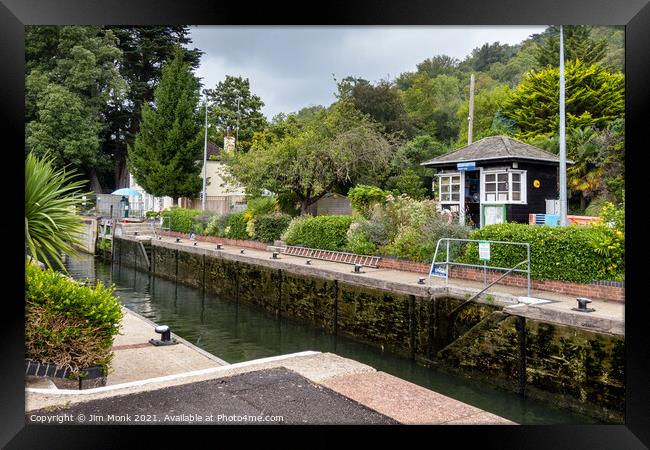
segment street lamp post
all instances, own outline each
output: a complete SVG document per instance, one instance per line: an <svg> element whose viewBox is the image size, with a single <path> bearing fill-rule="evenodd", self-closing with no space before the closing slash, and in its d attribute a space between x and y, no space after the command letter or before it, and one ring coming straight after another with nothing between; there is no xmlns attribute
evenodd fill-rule
<svg viewBox="0 0 650 450"><path fill-rule="evenodd" d="M204 125L205 130L204 145L204 164L203 173L202 196L202 210L205 211L206 195L206 189L207 167L207 146L208 124L208 110L207 97L207 93L204 92L206 96L205 99L205 127Z"/></svg>
<svg viewBox="0 0 650 450"><path fill-rule="evenodd" d="M237 97L237 112L236 131L235 151L235 153L237 152L238 142L239 123L240 117L240 97Z"/></svg>
<svg viewBox="0 0 650 450"><path fill-rule="evenodd" d="M560 24L560 54L559 77L559 160L560 165L559 169L560 219L560 226L567 226L567 184L566 161L566 141L565 118L565 87L564 64L564 49L563 28Z"/></svg>

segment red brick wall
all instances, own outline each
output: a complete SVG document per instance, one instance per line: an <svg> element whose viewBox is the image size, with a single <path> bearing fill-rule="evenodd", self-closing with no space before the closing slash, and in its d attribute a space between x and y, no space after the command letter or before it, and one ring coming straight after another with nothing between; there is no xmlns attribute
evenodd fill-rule
<svg viewBox="0 0 650 450"><path fill-rule="evenodd" d="M556 280L533 280L531 282L531 289L547 291L598 299L603 299L624 302L625 298L625 288L622 287L575 283ZM430 264L419 263L410 261L387 258L379 259L378 267L427 274L430 269ZM483 270L464 267L450 267L450 278L478 281L483 281ZM509 275L500 280L498 284L525 288L527 284L527 277L519 275ZM488 283L497 279L504 272L496 271L488 271Z"/></svg>

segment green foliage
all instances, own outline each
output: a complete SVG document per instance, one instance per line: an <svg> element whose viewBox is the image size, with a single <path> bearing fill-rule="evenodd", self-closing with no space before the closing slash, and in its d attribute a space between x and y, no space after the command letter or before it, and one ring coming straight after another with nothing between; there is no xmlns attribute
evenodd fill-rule
<svg viewBox="0 0 650 450"><path fill-rule="evenodd" d="M229 215L227 219L226 226L224 230L225 237L231 239L246 240L250 238L249 234L247 232L247 223L244 212L234 212Z"/></svg>
<svg viewBox="0 0 650 450"><path fill-rule="evenodd" d="M110 253L112 246L111 240L109 239L99 238L97 241L97 249L101 252L108 253L106 252Z"/></svg>
<svg viewBox="0 0 650 450"><path fill-rule="evenodd" d="M411 136L414 131L413 124L405 109L404 103L399 91L393 82L386 80L381 80L374 85L364 79L348 77L338 83L339 95L350 98L357 109L367 115L373 120L381 124L387 133L400 133L404 136Z"/></svg>
<svg viewBox="0 0 650 450"><path fill-rule="evenodd" d="M117 187L125 186L128 181L127 160L127 146L133 146L136 135L140 127L141 111L144 104L154 104L154 91L161 79L163 66L174 57L175 52L181 51L185 62L193 69L198 68L202 52L196 48L191 48L190 30L189 26L168 25L164 26L107 26L102 28L110 30L117 38L117 46L122 52L122 57L119 63L120 74L129 85L124 100L120 102L108 102L105 106L104 116L107 122L107 130L105 134L103 150L114 162L111 166L115 168L114 179L109 180L111 187L114 182Z"/></svg>
<svg viewBox="0 0 650 450"><path fill-rule="evenodd" d="M597 280L623 280L625 275L624 250L624 235L603 225L589 226L550 227L544 226L531 226L524 224L502 224L487 226L472 233L471 239L513 242L529 242L531 249L531 277L538 279L552 279L585 283ZM493 244L491 248L491 259L488 266L511 267L526 259L526 249L522 246ZM477 244L469 244L466 248L466 252L460 260L467 263L479 264Z"/></svg>
<svg viewBox="0 0 650 450"><path fill-rule="evenodd" d="M206 228L206 234L210 236L225 237L225 228L227 227L228 215L223 216L213 216L208 224Z"/></svg>
<svg viewBox="0 0 650 450"><path fill-rule="evenodd" d="M80 208L85 193L79 190L85 182L75 179L77 175L73 172L63 169L55 170L53 159L47 156L41 160L32 153L28 153L25 164L25 244L27 252L36 260L45 263L49 267L54 265L65 270L59 253L76 254L73 245L81 245L81 234L84 228L82 218L74 213L75 208Z"/></svg>
<svg viewBox="0 0 650 450"><path fill-rule="evenodd" d="M25 308L26 318L25 337L26 357L37 361L54 363L62 367L69 367L75 374L82 368L98 365L107 370L112 357L113 337L118 334L121 320L123 315L119 301L113 295L114 287L107 287L98 281L95 287L86 286L50 269L44 270L33 264L26 264Z"/></svg>
<svg viewBox="0 0 650 450"><path fill-rule="evenodd" d="M622 74L609 72L598 65L587 66L580 61L567 62L565 69L566 85L566 97L565 101L567 124L567 129L592 126L603 128L611 122L624 116L624 78ZM548 68L539 72L530 72L501 105L504 115L514 120L520 129L518 137L524 139L533 138L538 135L554 135L559 128L559 68Z"/></svg>
<svg viewBox="0 0 650 450"><path fill-rule="evenodd" d="M232 136L235 136L235 130L239 127L238 136L237 151L247 152L252 142L253 134L263 131L266 125L266 119L261 110L264 104L260 97L251 93L249 79L227 75L225 79L219 82L215 88L207 90L209 105L209 121L216 126L216 130L211 131L211 138L216 142L222 142L228 128L232 131Z"/></svg>
<svg viewBox="0 0 650 450"><path fill-rule="evenodd" d="M146 211L145 213L145 217L148 218L157 218L161 216L161 212L159 211Z"/></svg>
<svg viewBox="0 0 650 450"><path fill-rule="evenodd" d="M564 42L564 57L565 61L574 61L579 60L588 65L597 64L605 57L607 50L608 42L604 39L600 39L594 40L591 36L591 31L592 27L581 25L563 26ZM559 40L559 27L553 26L546 31L546 38L538 46L535 53L535 58L539 68L545 68L548 66L559 67L559 55L560 51Z"/></svg>
<svg viewBox="0 0 650 450"><path fill-rule="evenodd" d="M474 101L473 142L485 137L500 134L499 122L494 120L500 110L500 103L506 99L508 94L508 88L504 85L497 85L488 89L477 90L475 94ZM468 139L468 128L469 102L462 104L457 111L457 115L460 122L460 128L457 146L460 147L467 145Z"/></svg>
<svg viewBox="0 0 650 450"><path fill-rule="evenodd" d="M418 201L404 195L397 197L387 196L385 204L375 204L369 219L358 217L348 230L348 249L353 252L367 254L380 254L422 262L430 262L434 254L436 245L439 239L445 237L466 238L469 232L469 228L454 224L450 224L437 212L435 202L430 200Z"/></svg>
<svg viewBox="0 0 650 450"><path fill-rule="evenodd" d="M245 186L248 192L257 192L266 189L279 195L293 192L301 206L301 213L306 214L309 206L338 185L344 183L371 181L382 178L389 161L391 145L373 123L355 109L348 100L339 100L330 110L317 112L302 121L290 116L273 125L273 132L255 141L248 153L233 155L227 161L229 174Z"/></svg>
<svg viewBox="0 0 650 450"><path fill-rule="evenodd" d="M135 179L146 191L155 196L192 197L198 193L201 187L200 166L197 161L201 159L203 146L202 137L202 128L197 108L199 97L199 82L183 59L183 53L178 50L172 60L165 65L161 81L155 91L155 108L148 105L143 106L140 132L136 138L134 146L129 148L129 165Z"/></svg>
<svg viewBox="0 0 650 450"><path fill-rule="evenodd" d="M367 238L365 234L361 232L355 233L349 233L348 235L347 250L353 253L363 255L372 255L377 252L377 248L376 244L372 242Z"/></svg>
<svg viewBox="0 0 650 450"><path fill-rule="evenodd" d="M99 177L108 174L112 168L110 155L102 150L106 123L105 108L108 103L120 103L124 98L128 86L119 72L119 61L122 56L116 36L111 32L95 26L28 26L26 30L26 148L42 158L46 153L54 158L55 167L59 168L67 165L89 176L92 190L101 192Z"/></svg>
<svg viewBox="0 0 650 450"><path fill-rule="evenodd" d="M292 219L292 217L286 214L264 214L262 215L256 216L254 220L255 240L263 242L271 242L279 239L287 228Z"/></svg>
<svg viewBox="0 0 650 450"><path fill-rule="evenodd" d="M384 202L389 193L375 186L368 186L359 184L348 191L348 197L354 210L361 214L363 217L368 217L375 204L380 204Z"/></svg>
<svg viewBox="0 0 650 450"><path fill-rule="evenodd" d="M602 218L605 223L610 224L614 229L625 233L625 201L624 190L623 192L623 201L616 205L610 202L605 203L600 213L600 217Z"/></svg>
<svg viewBox="0 0 650 450"><path fill-rule="evenodd" d="M260 197L255 197L247 199L247 206L246 211L250 217L255 217L270 214L278 210L278 201L277 196L262 196Z"/></svg>
<svg viewBox="0 0 650 450"><path fill-rule="evenodd" d="M422 178L411 169L407 169L400 175L393 176L388 179L386 183L386 189L394 195L398 196L402 194L405 194L416 200L421 200L425 198L427 192L427 188L424 184Z"/></svg>
<svg viewBox="0 0 650 450"><path fill-rule="evenodd" d="M164 218L168 217L166 224L169 223L170 229L172 231L184 233L189 233L194 231L195 222L193 219L203 212L200 210L194 210L174 207L167 210L162 211L161 215Z"/></svg>
<svg viewBox="0 0 650 450"><path fill-rule="evenodd" d="M294 218L281 238L289 245L302 245L306 247L328 250L333 250L337 251L345 249L347 241L347 232L353 220L352 216L319 216L315 217L304 217Z"/></svg>

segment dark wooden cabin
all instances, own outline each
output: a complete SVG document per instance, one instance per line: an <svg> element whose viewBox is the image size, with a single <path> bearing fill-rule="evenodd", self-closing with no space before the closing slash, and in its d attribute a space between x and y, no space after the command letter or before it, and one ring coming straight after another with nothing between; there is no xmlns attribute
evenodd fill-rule
<svg viewBox="0 0 650 450"><path fill-rule="evenodd" d="M437 170L433 181L436 198L442 209L447 209L456 214L461 222L475 226L481 226L506 222L528 223L530 214L547 214L547 200L557 200L559 196L559 157L542 149L505 136L493 136L484 138L464 147L422 163L422 166L429 167Z"/></svg>

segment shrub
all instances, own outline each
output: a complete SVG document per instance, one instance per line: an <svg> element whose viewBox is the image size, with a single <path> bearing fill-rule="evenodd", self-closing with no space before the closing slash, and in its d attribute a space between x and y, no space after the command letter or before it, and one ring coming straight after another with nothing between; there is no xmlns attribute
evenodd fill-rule
<svg viewBox="0 0 650 450"><path fill-rule="evenodd" d="M609 202L604 205L600 213L600 217L602 218L605 223L617 230L625 233L625 202L624 189L623 191L623 201L619 205L615 205Z"/></svg>
<svg viewBox="0 0 650 450"><path fill-rule="evenodd" d="M213 216L207 226L205 231L207 235L213 236L224 237L225 235L225 228L227 227L228 215L222 216Z"/></svg>
<svg viewBox="0 0 650 450"><path fill-rule="evenodd" d="M254 226L255 232L255 239L262 242L271 242L279 239L288 226L292 219L288 214L267 214L265 215L261 215L255 218Z"/></svg>
<svg viewBox="0 0 650 450"><path fill-rule="evenodd" d="M347 232L353 220L352 216L318 216L316 217L306 217L294 218L285 232L282 237L290 245L302 245L306 247L328 250L341 250L345 249L347 242Z"/></svg>
<svg viewBox="0 0 650 450"><path fill-rule="evenodd" d="M224 230L224 236L230 239L246 240L250 238L248 234L246 229L247 225L245 218L245 212L235 212L227 216L226 228Z"/></svg>
<svg viewBox="0 0 650 450"><path fill-rule="evenodd" d="M145 213L145 217L148 218L156 218L160 217L161 213L160 211L146 211Z"/></svg>
<svg viewBox="0 0 650 450"><path fill-rule="evenodd" d="M112 357L113 337L118 333L123 314L118 300L113 295L113 287L107 287L98 281L95 287L86 286L50 269L44 270L33 264L26 264L25 310L26 316L25 336L26 358L45 363L53 363L61 367L67 367L75 374L79 374L80 369L93 366L101 366L107 373Z"/></svg>
<svg viewBox="0 0 650 450"><path fill-rule="evenodd" d="M349 190L347 195L354 210L363 216L368 218L372 209L375 204L382 204L385 200L389 193L375 186L358 185Z"/></svg>
<svg viewBox="0 0 650 450"><path fill-rule="evenodd" d="M262 196L260 197L255 197L248 199L246 212L248 212L251 217L256 217L262 215L270 214L276 211L278 207L278 200L276 196Z"/></svg>
<svg viewBox="0 0 650 450"><path fill-rule="evenodd" d="M352 233L348 233L348 239L347 248L350 252L362 255L374 255L377 251L377 246L372 242L361 232Z"/></svg>
<svg viewBox="0 0 650 450"><path fill-rule="evenodd" d="M534 226L523 224L503 224L487 226L471 234L472 239L503 241L510 242L529 242L531 249L531 277L538 279L552 279L584 283L596 280L624 280L624 234L603 225L558 227ZM511 267L526 259L526 249L522 246L500 245L492 245L489 266ZM469 244L460 261L478 264L478 249L476 244Z"/></svg>
<svg viewBox="0 0 650 450"><path fill-rule="evenodd" d="M184 233L191 233L194 229L194 222L193 218L202 213L202 211L174 207L161 213L162 217L169 217L168 221L171 231L174 231Z"/></svg>

